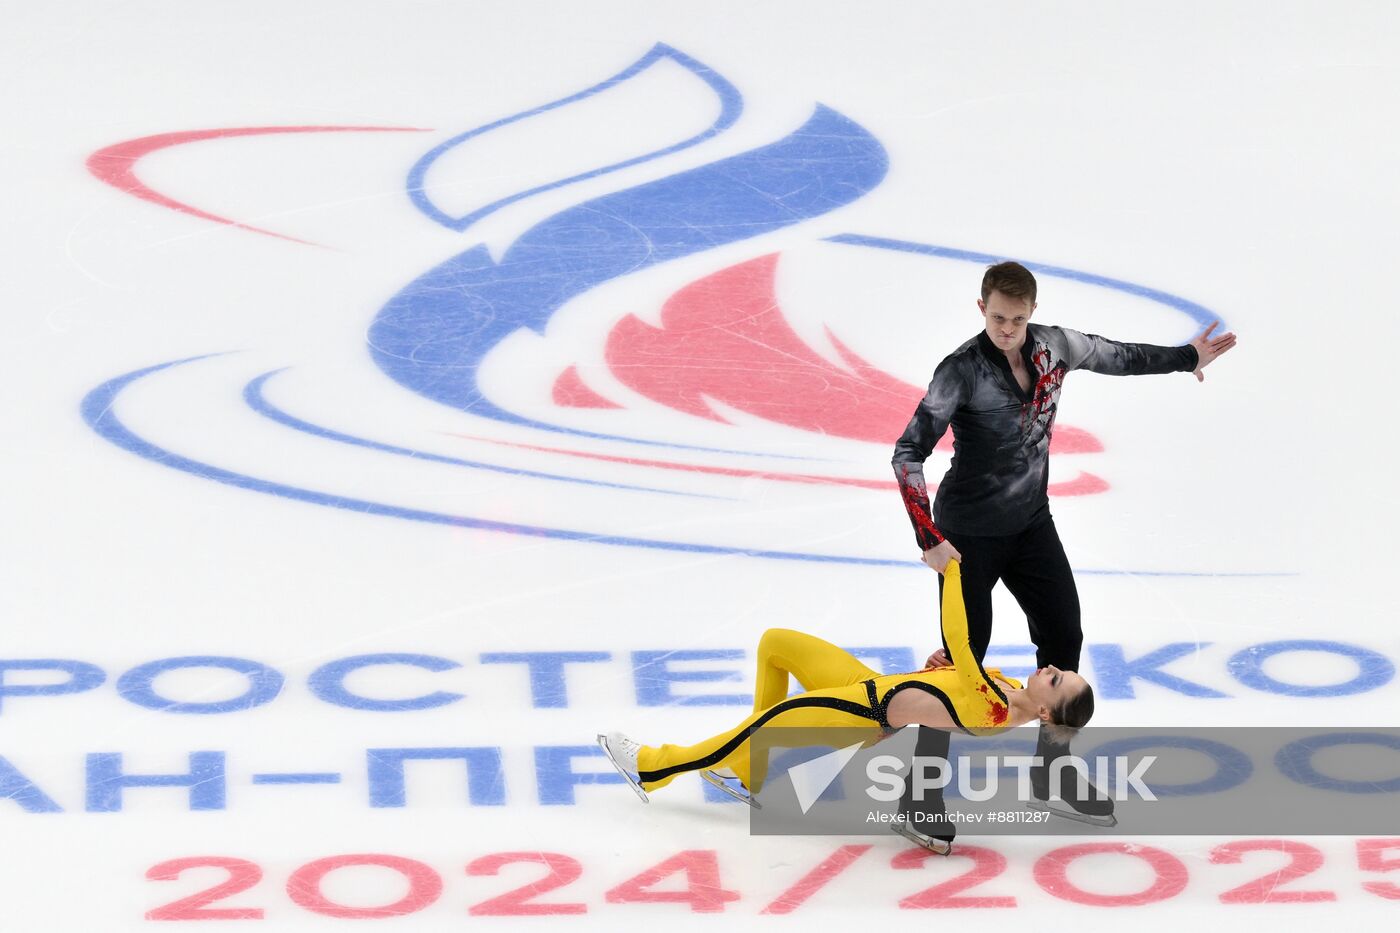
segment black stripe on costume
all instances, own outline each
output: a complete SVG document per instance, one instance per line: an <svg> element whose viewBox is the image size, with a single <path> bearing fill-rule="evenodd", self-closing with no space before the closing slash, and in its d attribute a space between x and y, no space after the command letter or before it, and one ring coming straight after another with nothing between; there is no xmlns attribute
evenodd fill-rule
<svg viewBox="0 0 1400 933"><path fill-rule="evenodd" d="M753 733L772 719L784 712L803 707L826 707L878 722L877 712L852 701L829 697L814 697L801 696L779 702L767 710L746 729L734 736L716 751L699 759L652 771L639 771L638 776L642 784L657 781L678 773L712 767L734 752L740 745L749 740Z"/></svg>
<svg viewBox="0 0 1400 933"><path fill-rule="evenodd" d="M970 650L971 646L969 641L969 652L973 657L983 682L988 685L1005 706L1009 706L1009 702L1005 694L992 678L988 676L982 663L982 659ZM954 657L941 630L941 600L944 584L940 579L940 639L942 643L945 656L951 661ZM1001 358L1001 364L1006 365L1004 354L998 353L996 355ZM964 596L963 602L964 610L964 616L966 616L966 601ZM1020 388L1013 378L1011 382ZM944 696L945 705L949 702Z"/></svg>
<svg viewBox="0 0 1400 933"><path fill-rule="evenodd" d="M956 708L948 695L943 691L923 681L913 680L899 683L886 692L878 707L878 714L883 725L888 729L887 709L895 693L904 688L915 688L928 693L939 699L944 706L956 727L963 732L970 732L959 718Z"/></svg>
<svg viewBox="0 0 1400 933"><path fill-rule="evenodd" d="M978 669L983 681L988 685L1001 701L1005 705L1009 706L1009 702L1005 694L997 684L995 680L989 677L984 669L980 659L975 659Z"/></svg>
<svg viewBox="0 0 1400 933"><path fill-rule="evenodd" d="M993 678L988 676L980 658L977 658L974 652L973 657L982 680L986 683L1001 701L1005 705L1009 706L1009 702L1005 694ZM947 645L946 639L943 639L943 646L945 654L948 658L952 659L952 654ZM944 702L947 703L946 697Z"/></svg>

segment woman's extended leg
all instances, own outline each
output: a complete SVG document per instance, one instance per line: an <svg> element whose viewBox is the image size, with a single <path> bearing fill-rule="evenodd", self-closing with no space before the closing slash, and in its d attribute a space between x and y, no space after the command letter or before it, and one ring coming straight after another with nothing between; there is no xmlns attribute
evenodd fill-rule
<svg viewBox="0 0 1400 933"><path fill-rule="evenodd" d="M765 710L786 698L789 687L788 674L795 676L805 691L847 686L879 675L844 650L818 637L787 629L769 629L762 635L757 651L757 669L753 712Z"/></svg>
<svg viewBox="0 0 1400 933"><path fill-rule="evenodd" d="M734 772L747 788L754 789L750 771L765 772L766 764L750 760L750 734L753 728L775 722L784 726L872 726L875 722L864 691L855 686L879 675L845 651L821 638L786 629L769 629L761 638L757 652L757 666L754 712L735 727L690 746L667 745L642 747L638 757L638 770L644 788L648 790L663 786L684 770L727 769ZM826 694L820 699L787 698L790 674L796 677L806 691Z"/></svg>
<svg viewBox="0 0 1400 933"><path fill-rule="evenodd" d="M749 729L762 714L754 712L733 728L689 746L666 744L658 746L643 746L638 753L638 775L643 788L648 791L665 786L677 775L691 770L727 768L740 778L746 787L750 787Z"/></svg>
<svg viewBox="0 0 1400 933"><path fill-rule="evenodd" d="M734 727L689 746L667 744L641 747L637 757L637 771L642 787L648 791L664 786L679 774L702 769L729 769L748 787L755 792L767 767L764 762L751 760L752 733L769 725L790 729L859 728L871 730L872 735L879 735L878 713L870 708L865 690L858 684L853 686L820 690L785 699L765 710L751 714Z"/></svg>

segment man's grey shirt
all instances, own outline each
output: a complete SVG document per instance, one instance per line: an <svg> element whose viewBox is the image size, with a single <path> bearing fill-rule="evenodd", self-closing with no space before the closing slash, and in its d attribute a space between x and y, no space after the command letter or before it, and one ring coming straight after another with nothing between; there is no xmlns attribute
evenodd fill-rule
<svg viewBox="0 0 1400 933"><path fill-rule="evenodd" d="M1048 515L1048 455L1060 392L1066 373L1081 369L1108 375L1135 375L1193 371L1199 359L1193 346L1168 347L1117 342L1062 327L1030 324L1021 352L1032 381L1030 392L1020 389L1006 356L983 331L960 346L937 366L927 392L895 447L892 463L921 550L942 542L944 531L979 536L1013 535ZM938 440L952 426L954 457L930 508L922 467Z"/></svg>

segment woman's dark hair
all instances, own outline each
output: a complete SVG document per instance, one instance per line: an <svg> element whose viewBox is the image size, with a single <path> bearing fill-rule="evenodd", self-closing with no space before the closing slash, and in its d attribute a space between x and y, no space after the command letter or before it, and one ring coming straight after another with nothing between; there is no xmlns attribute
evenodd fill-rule
<svg viewBox="0 0 1400 933"><path fill-rule="evenodd" d="M1094 713L1094 694L1091 686L1086 682L1084 688L1051 710L1051 719L1054 724L1076 729L1084 728Z"/></svg>
<svg viewBox="0 0 1400 933"><path fill-rule="evenodd" d="M987 267L981 287L981 295L984 302L988 299L992 291L998 291L1010 298L1022 299L1034 306L1037 295L1037 283L1032 273L1022 265L1013 261L1007 261Z"/></svg>

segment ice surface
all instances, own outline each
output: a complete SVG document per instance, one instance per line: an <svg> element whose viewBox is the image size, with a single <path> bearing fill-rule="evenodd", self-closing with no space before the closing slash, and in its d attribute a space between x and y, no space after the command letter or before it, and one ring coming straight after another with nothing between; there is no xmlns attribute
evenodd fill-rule
<svg viewBox="0 0 1400 933"><path fill-rule="evenodd" d="M147 930L146 914L233 877L237 890L203 910L257 910L280 929L332 929L391 905L402 929L521 924L500 913L543 913L579 930L865 924L921 918L912 894L962 876L970 883L932 922L1038 919L1092 929L1378 917L1392 905L1396 851L1353 838L1311 839L1321 863L1253 908L1221 903L1222 893L1284 867L1287 853L1220 854L1225 838L1133 838L1134 850L1069 857L1083 839L962 839L958 858L922 861L898 838L749 838L745 813L683 778L642 806L594 754L597 731L688 742L741 716L754 644L766 626L796 627L897 663L933 648L935 577L921 566L887 465L894 437L938 359L981 326L974 302L984 253L1043 265L1038 320L1144 342L1183 343L1213 313L1241 338L1205 379L1069 377L1058 422L1098 444L1052 456L1052 483L1096 476L1108 489L1051 500L1085 603L1086 674L1183 642L1168 683L1133 680L1129 696L1101 695L1098 722L1111 725L1395 725L1397 713L1390 365L1397 149L1396 11L1390 3L1032 4L778 3L68 3L11 7L3 33L5 404L0 722L6 930ZM991 662L1025 668L1025 627L1002 592ZM409 173L435 146L517 114L529 116L461 143L415 193ZM659 65L623 86L541 111L618 75L662 42ZM121 787L116 775L191 774L184 787ZM456 217L538 186L457 231L424 208ZM1114 910L1077 891L1153 901ZM1285 642L1327 642L1249 662ZM628 880L666 862L654 886ZM491 900L527 884L534 899Z"/></svg>

